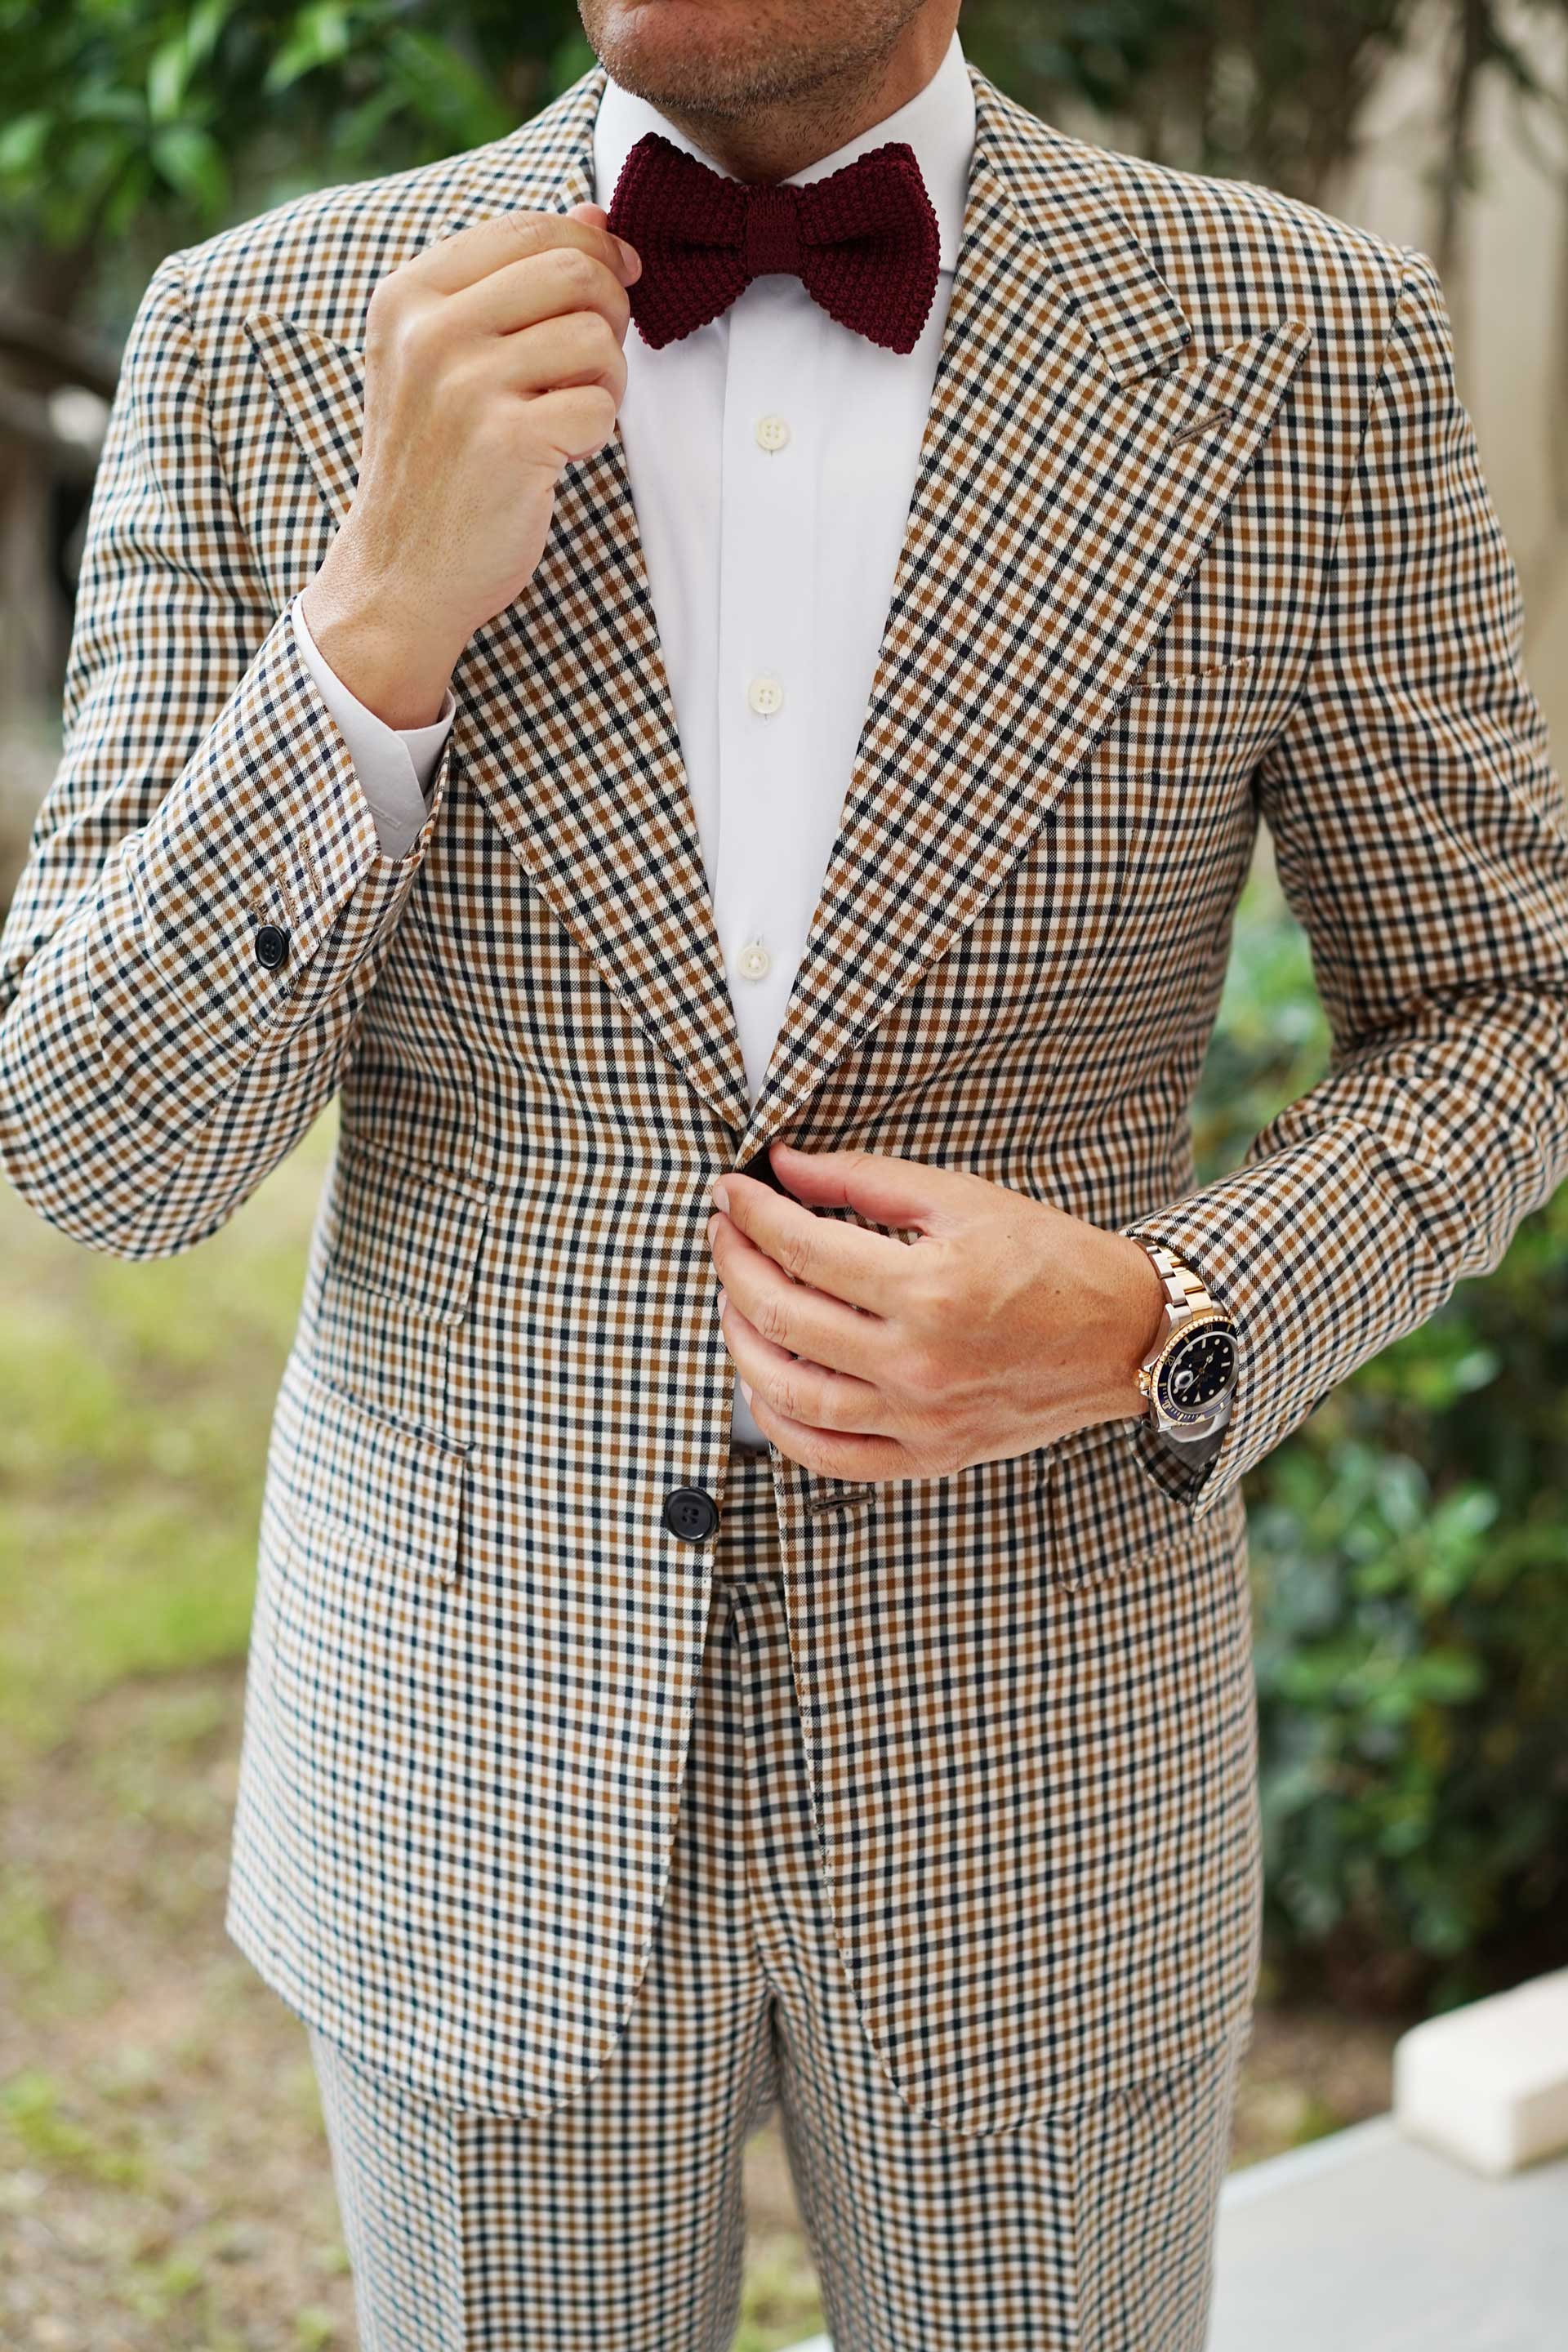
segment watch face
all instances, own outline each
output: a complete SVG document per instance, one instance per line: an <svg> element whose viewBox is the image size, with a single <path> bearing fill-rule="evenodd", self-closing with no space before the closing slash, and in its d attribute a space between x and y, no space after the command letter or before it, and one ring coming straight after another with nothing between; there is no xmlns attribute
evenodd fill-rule
<svg viewBox="0 0 1568 2352"><path fill-rule="evenodd" d="M1158 1383L1159 1403L1173 1413L1202 1413L1214 1405L1233 1385L1237 1370L1236 1345L1229 1332L1222 1328L1201 1328L1179 1340L1161 1367Z"/></svg>

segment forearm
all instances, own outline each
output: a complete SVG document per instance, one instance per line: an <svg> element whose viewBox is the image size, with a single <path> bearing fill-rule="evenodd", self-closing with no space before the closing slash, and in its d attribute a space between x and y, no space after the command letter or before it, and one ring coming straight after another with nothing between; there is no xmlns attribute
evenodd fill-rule
<svg viewBox="0 0 1568 2352"><path fill-rule="evenodd" d="M129 1256L168 1255L214 1231L284 1156L334 1090L344 1053L402 909L433 818L406 858L385 859L346 750L282 616L185 770L142 827L123 836L43 944L19 940L30 895L20 893L5 960L11 993L0 1028L0 1165L41 1213L86 1244ZM270 967L257 952L262 929L283 941L282 960ZM437 776L433 806L443 790L449 753Z"/></svg>

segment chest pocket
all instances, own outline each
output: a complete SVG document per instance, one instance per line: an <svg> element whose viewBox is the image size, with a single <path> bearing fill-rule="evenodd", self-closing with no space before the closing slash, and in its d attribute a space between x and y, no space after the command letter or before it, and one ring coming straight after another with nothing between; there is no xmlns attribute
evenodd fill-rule
<svg viewBox="0 0 1568 2352"><path fill-rule="evenodd" d="M1198 667L1173 672L1155 667L1140 680L1097 747L1090 765L1112 785L1124 815L1139 823L1179 822L1190 825L1195 818L1221 813L1247 793L1250 777L1279 722L1285 701L1256 656L1246 652Z"/></svg>
<svg viewBox="0 0 1568 2352"><path fill-rule="evenodd" d="M340 1139L323 1230L322 1277L309 1344L316 1370L332 1388L391 1420L426 1430L441 1441L464 1444L471 1435L454 1400L461 1386L452 1376L453 1353L468 1318L491 1211L490 1192L475 1180L345 1133Z"/></svg>

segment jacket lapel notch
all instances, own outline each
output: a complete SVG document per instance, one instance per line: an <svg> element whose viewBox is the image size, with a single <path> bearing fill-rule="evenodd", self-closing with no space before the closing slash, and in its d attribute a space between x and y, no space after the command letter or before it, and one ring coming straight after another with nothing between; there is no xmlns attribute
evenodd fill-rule
<svg viewBox="0 0 1568 2352"><path fill-rule="evenodd" d="M342 525L356 489L362 436L364 362L363 351L334 341L289 316L256 310L245 315L242 325L336 525Z"/></svg>

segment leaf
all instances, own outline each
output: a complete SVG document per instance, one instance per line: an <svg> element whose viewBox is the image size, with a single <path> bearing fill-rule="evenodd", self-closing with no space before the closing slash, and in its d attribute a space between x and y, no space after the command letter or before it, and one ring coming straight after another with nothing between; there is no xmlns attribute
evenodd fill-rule
<svg viewBox="0 0 1568 2352"><path fill-rule="evenodd" d="M500 103L490 82L447 40L405 26L388 42L388 59L421 113L468 144L481 144L514 128L514 116Z"/></svg>
<svg viewBox="0 0 1568 2352"><path fill-rule="evenodd" d="M0 130L0 173L24 173L34 170L41 161L51 129L51 118L40 110L17 117Z"/></svg>
<svg viewBox="0 0 1568 2352"><path fill-rule="evenodd" d="M214 54L230 16L235 0L201 0L201 4L193 12L186 29L185 40L188 58L193 65L204 62Z"/></svg>
<svg viewBox="0 0 1568 2352"><path fill-rule="evenodd" d="M150 157L143 154L131 155L102 206L99 225L103 235L111 239L123 236L140 214L156 181Z"/></svg>
<svg viewBox="0 0 1568 2352"><path fill-rule="evenodd" d="M176 124L159 133L151 150L155 166L171 185L204 214L210 216L220 214L228 193L228 174L220 149L208 133L191 124Z"/></svg>
<svg viewBox="0 0 1568 2352"><path fill-rule="evenodd" d="M270 92L288 88L309 73L326 65L340 62L350 51L350 27L346 11L333 0L319 0L319 4L304 10L296 22L295 28L276 57L262 86Z"/></svg>
<svg viewBox="0 0 1568 2352"><path fill-rule="evenodd" d="M182 110L190 59L184 32L155 50L148 69L146 87L148 113L153 124L173 122Z"/></svg>

